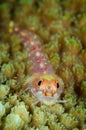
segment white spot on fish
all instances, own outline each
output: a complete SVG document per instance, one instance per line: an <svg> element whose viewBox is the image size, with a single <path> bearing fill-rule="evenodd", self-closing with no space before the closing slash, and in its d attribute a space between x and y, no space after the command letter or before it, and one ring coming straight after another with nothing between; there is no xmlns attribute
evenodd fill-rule
<svg viewBox="0 0 86 130"><path fill-rule="evenodd" d="M40 56L40 52L36 52L36 56Z"/></svg>
<svg viewBox="0 0 86 130"><path fill-rule="evenodd" d="M40 67L43 68L44 67L43 63L40 63Z"/></svg>

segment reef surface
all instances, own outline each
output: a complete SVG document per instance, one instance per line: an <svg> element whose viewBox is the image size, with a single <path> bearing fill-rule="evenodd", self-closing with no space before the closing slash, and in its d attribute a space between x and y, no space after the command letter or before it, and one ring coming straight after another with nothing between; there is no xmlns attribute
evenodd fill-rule
<svg viewBox="0 0 86 130"><path fill-rule="evenodd" d="M26 0L4 0L0 0L0 130L86 130L86 0ZM28 52L23 48L21 39L16 35L11 35L8 30L9 30L9 22L12 21L22 29L27 31L31 31L35 32L43 44L43 48L45 52L48 56L51 63L56 73L62 78L65 85L64 90L61 96L60 100L67 100L67 102L63 104L59 104L57 103L51 106L47 106L40 103L36 103L36 100L33 94L29 92L19 95L18 93L24 85L25 80L29 74L29 70L30 66L28 58Z"/></svg>

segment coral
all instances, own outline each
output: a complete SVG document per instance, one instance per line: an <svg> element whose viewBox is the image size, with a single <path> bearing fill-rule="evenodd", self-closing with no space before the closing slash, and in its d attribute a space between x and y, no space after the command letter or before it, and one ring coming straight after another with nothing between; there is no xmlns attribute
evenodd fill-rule
<svg viewBox="0 0 86 130"><path fill-rule="evenodd" d="M15 62L14 65L15 68L17 73L19 74L23 74L25 70L25 64L22 62L20 65L19 62Z"/></svg>
<svg viewBox="0 0 86 130"><path fill-rule="evenodd" d="M0 64L5 63L9 61L9 52L8 54L9 50L9 45L4 43L5 42L0 42Z"/></svg>
<svg viewBox="0 0 86 130"><path fill-rule="evenodd" d="M62 65L60 66L58 71L60 76L62 77L63 81L67 81L65 82L70 84L73 83L73 75L71 71L68 67L65 67ZM69 81L70 81L70 82L69 83Z"/></svg>
<svg viewBox="0 0 86 130"><path fill-rule="evenodd" d="M52 0L51 2L48 0L46 1L44 0L40 5L41 8L39 9L41 10L40 12L44 18L45 17L46 17L50 20L48 22L47 20L46 18L46 23L49 22L48 23L52 20L57 19L59 15L58 16L60 8L56 2L56 0ZM43 18L43 20L44 20L44 19Z"/></svg>
<svg viewBox="0 0 86 130"><path fill-rule="evenodd" d="M67 127L65 128L71 129L75 128L78 124L78 120L70 114L66 113L64 114L63 114L61 118L61 122Z"/></svg>
<svg viewBox="0 0 86 130"><path fill-rule="evenodd" d="M41 25L40 28L38 31L39 35L45 40L49 40L49 35L50 35L48 30L44 27L41 28Z"/></svg>
<svg viewBox="0 0 86 130"><path fill-rule="evenodd" d="M77 63L73 66L73 74L76 82L81 82L84 78L84 66Z"/></svg>
<svg viewBox="0 0 86 130"><path fill-rule="evenodd" d="M25 25L26 23L28 30L30 30L33 31L31 30L38 31L40 26L40 22L37 16L32 15L28 17L27 16L25 23L26 21Z"/></svg>
<svg viewBox="0 0 86 130"><path fill-rule="evenodd" d="M70 67L74 65L76 61L76 56L74 55L69 54L71 53L64 52L62 55L62 62L65 66Z"/></svg>
<svg viewBox="0 0 86 130"><path fill-rule="evenodd" d="M80 122L85 122L86 116L86 111L85 107L81 106L76 106L75 108L73 107L70 111L74 117L75 116L78 120L79 118Z"/></svg>
<svg viewBox="0 0 86 130"><path fill-rule="evenodd" d="M51 122L50 127L51 130L53 129L55 130L59 129L57 130L66 130L65 126L59 123Z"/></svg>
<svg viewBox="0 0 86 130"><path fill-rule="evenodd" d="M35 127L39 127L45 125L45 124L47 120L46 116L44 112L40 110L41 109L37 107L33 107L33 111L34 109L32 119L32 123Z"/></svg>
<svg viewBox="0 0 86 130"><path fill-rule="evenodd" d="M0 84L0 99L6 98L4 97L9 93L10 89L8 85L6 85Z"/></svg>
<svg viewBox="0 0 86 130"><path fill-rule="evenodd" d="M77 27L78 25L78 30L76 31L78 35L82 42L83 47L85 47L86 49L86 36L85 38L86 32L86 27L85 29L86 23L86 15L85 14L86 12L83 12L83 14L79 14L78 17L77 24L78 22Z"/></svg>
<svg viewBox="0 0 86 130"><path fill-rule="evenodd" d="M50 57L50 61L54 69L55 69L56 71L59 66L60 58L58 54L55 54Z"/></svg>
<svg viewBox="0 0 86 130"><path fill-rule="evenodd" d="M52 54L56 53L59 48L58 41L55 42L55 40L54 42L52 38L52 41L47 44L45 44L44 48L49 56L51 55L49 54L54 55Z"/></svg>
<svg viewBox="0 0 86 130"><path fill-rule="evenodd" d="M20 116L16 114L10 113L6 118L5 123L4 130L21 130L23 127L24 122L23 121L20 117Z"/></svg>
<svg viewBox="0 0 86 130"><path fill-rule="evenodd" d="M64 97L64 100L66 100L66 103L64 105L67 109L72 107L76 105L77 101L76 103L76 95L73 93L74 94L70 93L66 94L68 93L66 93ZM70 92L70 91L69 90L69 92Z"/></svg>
<svg viewBox="0 0 86 130"><path fill-rule="evenodd" d="M9 114L10 112L11 107L12 107L10 103L8 101L4 104L6 112L5 114Z"/></svg>
<svg viewBox="0 0 86 130"><path fill-rule="evenodd" d="M0 121L1 119L4 115L5 113L5 107L2 103L0 100Z"/></svg>
<svg viewBox="0 0 86 130"><path fill-rule="evenodd" d="M85 61L86 57L86 49L83 49L81 53L80 54L80 58L82 61L85 67L86 63L86 59Z"/></svg>
<svg viewBox="0 0 86 130"><path fill-rule="evenodd" d="M63 46L65 52L70 52L72 54L78 54L82 48L82 46L79 40L74 37L70 38L65 38L64 41L64 46L63 44L64 48Z"/></svg>
<svg viewBox="0 0 86 130"><path fill-rule="evenodd" d="M57 113L57 115L61 116L64 112L64 107L60 104L55 104L55 105L50 107L50 111L55 112L53 113Z"/></svg>
<svg viewBox="0 0 86 130"><path fill-rule="evenodd" d="M30 118L29 111L28 113L25 106L26 105L22 102L20 103L11 109L11 113L19 115L21 119L22 119L25 124L30 122L31 116Z"/></svg>
<svg viewBox="0 0 86 130"><path fill-rule="evenodd" d="M49 130L48 126L42 126L37 130Z"/></svg>
<svg viewBox="0 0 86 130"><path fill-rule="evenodd" d="M73 130L80 130L78 128L74 128Z"/></svg>
<svg viewBox="0 0 86 130"><path fill-rule="evenodd" d="M81 92L81 96L82 94L85 98L86 96L86 81L83 81L81 84L80 88Z"/></svg>
<svg viewBox="0 0 86 130"><path fill-rule="evenodd" d="M7 80L6 84L12 89L15 90L17 89L17 81L14 79L11 79Z"/></svg>
<svg viewBox="0 0 86 130"><path fill-rule="evenodd" d="M2 68L1 69L2 74L6 76L7 80L8 79L12 78L15 72L15 71L14 67L12 63L7 63L9 64L3 64Z"/></svg>
<svg viewBox="0 0 86 130"><path fill-rule="evenodd" d="M10 4L6 3L1 3L0 5L1 19L2 22L1 23L3 27L7 28L7 23L9 22L10 18L10 11L11 7L10 9Z"/></svg>
<svg viewBox="0 0 86 130"><path fill-rule="evenodd" d="M10 48L9 44L2 42L0 42L0 51L5 52L9 52L9 48Z"/></svg>
<svg viewBox="0 0 86 130"><path fill-rule="evenodd" d="M43 0L18 0L20 1L14 0L4 0L6 1L1 0L0 3L0 130L60 130L86 130L86 0ZM10 32L9 25L9 21L12 21L13 19L15 26L20 28L20 32L22 30L28 34L29 31L34 32L42 43L42 47L45 53L47 54L56 74L62 78L64 82L64 89L62 94L59 100L62 101L67 101L61 104L57 102L51 106L47 106L39 102L30 91L24 91L26 79L30 76L30 69L31 65L28 58L29 53L25 49L22 44L22 38ZM20 93L22 88L22 93Z"/></svg>
<svg viewBox="0 0 86 130"><path fill-rule="evenodd" d="M11 105L15 105L17 102L17 95L15 94L16 95L11 95L13 96L9 95L8 101L10 104Z"/></svg>
<svg viewBox="0 0 86 130"><path fill-rule="evenodd" d="M3 51L1 52L0 50L0 56L1 56L0 60L0 64L5 63L9 61L9 53L5 52L7 51Z"/></svg>
<svg viewBox="0 0 86 130"><path fill-rule="evenodd" d="M1 84L5 82L6 82L7 79L6 76L1 73L0 74L0 82Z"/></svg>
<svg viewBox="0 0 86 130"><path fill-rule="evenodd" d="M16 36L15 35L11 37L10 40L10 42L11 46L10 44L12 54L13 54L19 51L20 49L21 51L21 39L20 39ZM11 43L12 43L12 44L11 45Z"/></svg>

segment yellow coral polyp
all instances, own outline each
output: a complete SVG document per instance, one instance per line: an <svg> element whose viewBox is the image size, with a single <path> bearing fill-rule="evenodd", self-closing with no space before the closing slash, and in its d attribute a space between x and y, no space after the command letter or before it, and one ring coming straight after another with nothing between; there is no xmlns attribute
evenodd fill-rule
<svg viewBox="0 0 86 130"><path fill-rule="evenodd" d="M12 20L9 24L9 31L8 29L9 33L13 33L14 22Z"/></svg>
<svg viewBox="0 0 86 130"><path fill-rule="evenodd" d="M6 118L4 128L4 130L21 130L23 128L24 122L23 121L18 114L16 114L10 113Z"/></svg>

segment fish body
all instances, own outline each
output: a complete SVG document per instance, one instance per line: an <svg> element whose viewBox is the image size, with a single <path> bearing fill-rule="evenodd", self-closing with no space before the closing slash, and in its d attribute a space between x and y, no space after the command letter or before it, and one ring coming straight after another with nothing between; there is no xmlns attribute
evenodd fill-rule
<svg viewBox="0 0 86 130"><path fill-rule="evenodd" d="M31 73L31 77L28 79L26 84L27 84L26 88L31 90L31 91L34 95L35 96L36 96L38 100L47 105L51 105L55 103L59 98L63 90L63 86L64 86L62 79L58 76L56 75L54 70L51 65L47 55L44 52L42 48L42 44L38 38L37 39L37 35L32 32L30 32L26 33L22 31L18 28L14 26L13 27L13 23L10 23L10 30L22 39L22 43L24 47L28 52L28 57L31 64L31 70L30 68Z"/></svg>

